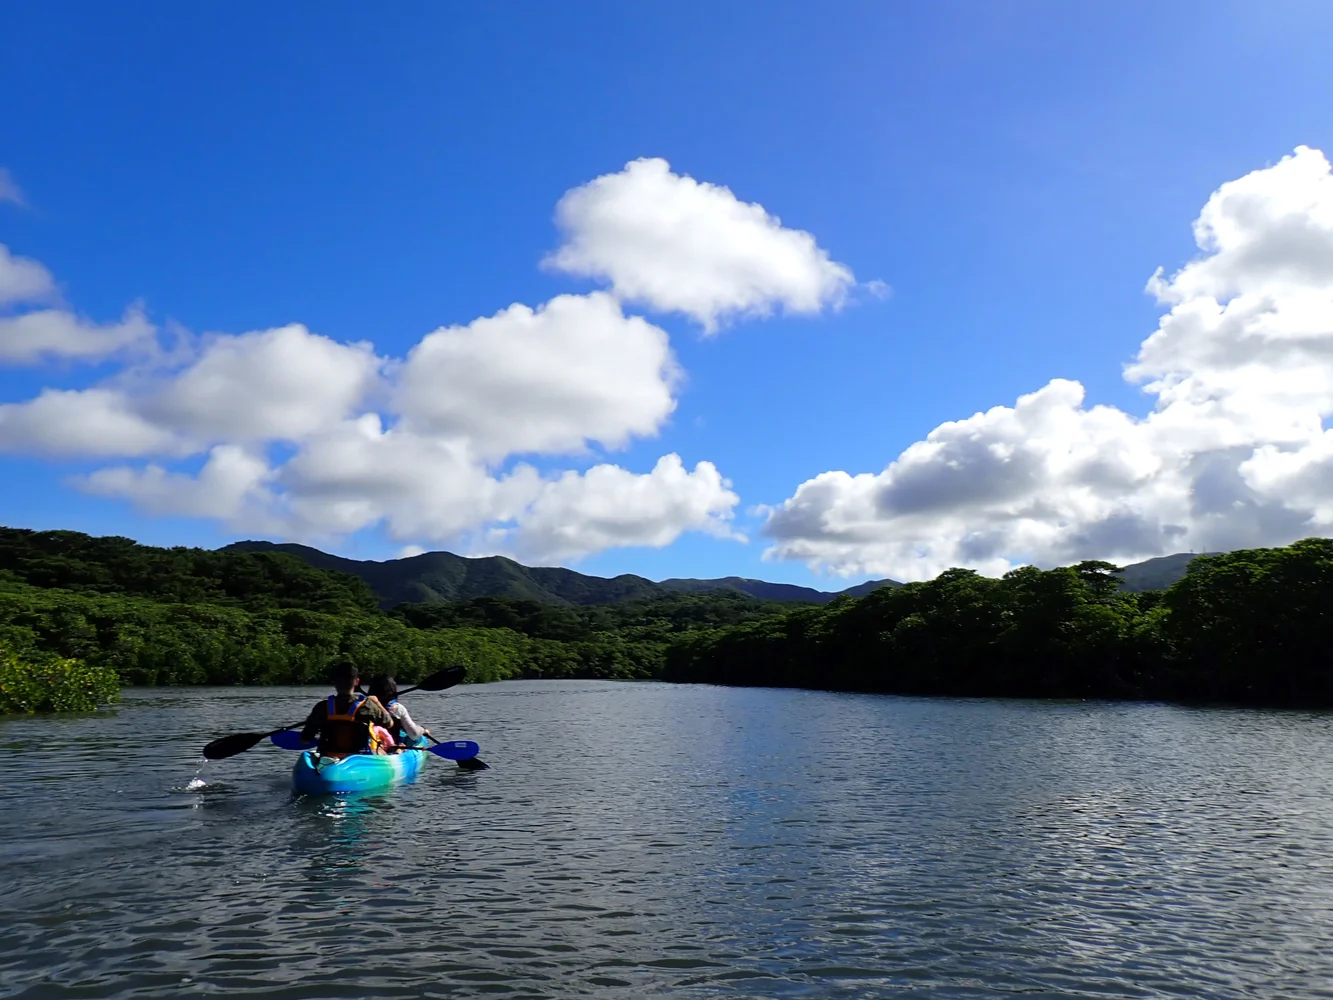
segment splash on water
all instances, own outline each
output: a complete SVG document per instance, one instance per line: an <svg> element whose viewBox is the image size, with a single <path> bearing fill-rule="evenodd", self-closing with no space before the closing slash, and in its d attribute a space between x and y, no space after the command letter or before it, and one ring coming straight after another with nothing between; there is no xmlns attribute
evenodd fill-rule
<svg viewBox="0 0 1333 1000"><path fill-rule="evenodd" d="M195 791L207 787L207 782L200 777L194 777L185 787L185 791Z"/></svg>

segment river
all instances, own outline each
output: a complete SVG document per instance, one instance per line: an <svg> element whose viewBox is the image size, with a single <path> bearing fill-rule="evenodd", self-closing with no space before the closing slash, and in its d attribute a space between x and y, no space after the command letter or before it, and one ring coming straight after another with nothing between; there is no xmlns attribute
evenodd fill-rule
<svg viewBox="0 0 1333 1000"><path fill-rule="evenodd" d="M432 757L417 783L361 799L294 799L287 788L293 756L268 745L202 767L198 749L212 736L299 720L319 691L301 688L128 690L121 704L93 715L0 720L0 996L25 998L230 997L932 997L1333 997L1333 715L1138 705L896 698L766 689L552 681L478 685L406 699L439 736L477 740L491 769L471 775Z"/></svg>

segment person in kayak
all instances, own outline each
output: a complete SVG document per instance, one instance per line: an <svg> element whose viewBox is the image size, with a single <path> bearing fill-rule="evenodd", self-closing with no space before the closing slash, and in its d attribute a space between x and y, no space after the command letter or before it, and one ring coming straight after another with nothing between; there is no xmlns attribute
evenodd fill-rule
<svg viewBox="0 0 1333 1000"><path fill-rule="evenodd" d="M372 727L379 726L392 730L395 720L376 697L359 695L355 690L359 683L359 671L348 659L336 663L329 676L337 693L315 704L306 720L301 735L305 742L318 741L318 751L321 756L344 757L352 754L380 752L379 741L372 733Z"/></svg>
<svg viewBox="0 0 1333 1000"><path fill-rule="evenodd" d="M394 678L389 675L380 675L373 679L369 687L370 696L376 698L385 708L394 720L394 724L388 728L391 735L396 742L412 744L418 741L424 735L431 738L430 730L415 723L407 709L398 699L398 687Z"/></svg>

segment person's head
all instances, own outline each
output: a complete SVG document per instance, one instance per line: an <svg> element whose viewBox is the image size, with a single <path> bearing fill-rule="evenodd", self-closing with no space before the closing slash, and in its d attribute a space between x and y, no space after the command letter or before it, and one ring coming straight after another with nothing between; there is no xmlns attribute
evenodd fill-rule
<svg viewBox="0 0 1333 1000"><path fill-rule="evenodd" d="M330 679L339 694L350 694L356 687L359 681L359 671L355 664L348 658L343 657L333 663L330 673Z"/></svg>
<svg viewBox="0 0 1333 1000"><path fill-rule="evenodd" d="M382 704L387 705L398 697L398 687L394 678L390 675L383 674L376 677L370 682L369 693L377 698Z"/></svg>

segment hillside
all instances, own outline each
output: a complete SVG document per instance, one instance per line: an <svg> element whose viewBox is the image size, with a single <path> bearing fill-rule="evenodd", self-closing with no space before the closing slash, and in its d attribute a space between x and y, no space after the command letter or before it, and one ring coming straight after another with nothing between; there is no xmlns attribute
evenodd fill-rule
<svg viewBox="0 0 1333 1000"><path fill-rule="evenodd" d="M630 574L607 579L557 567L527 567L503 556L469 558L442 551L383 561L353 560L332 555L300 544L245 540L225 547L222 551L254 553L278 552L296 556L313 567L356 575L374 591L385 609L402 603L463 602L490 595L557 605L592 605L661 597L675 593L734 591L762 600L794 601L825 605L844 592L858 597L882 585L896 585L895 581L871 581L842 592L827 592L805 587L734 577L715 579L671 579L658 583Z"/></svg>
<svg viewBox="0 0 1333 1000"><path fill-rule="evenodd" d="M1119 575L1122 581L1121 589L1128 592L1143 592L1153 590L1164 590L1185 576L1191 562L1201 554L1197 553L1177 553L1171 555L1153 558L1142 562L1125 566Z"/></svg>
<svg viewBox="0 0 1333 1000"><path fill-rule="evenodd" d="M309 561L279 552L214 551L183 547L165 548L142 545L129 538L114 536L96 537L73 531L38 531L0 527L0 582L77 593L111 595L182 604L208 604L246 608L252 611L298 607L332 614L375 611L378 597L354 575L323 572Z"/></svg>

